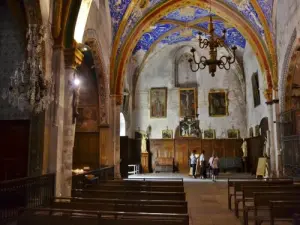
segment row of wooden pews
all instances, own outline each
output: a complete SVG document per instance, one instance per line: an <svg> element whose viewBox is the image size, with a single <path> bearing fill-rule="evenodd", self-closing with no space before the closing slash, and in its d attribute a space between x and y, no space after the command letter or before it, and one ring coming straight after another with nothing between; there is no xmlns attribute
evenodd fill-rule
<svg viewBox="0 0 300 225"><path fill-rule="evenodd" d="M294 183L293 179L270 178L268 179L228 179L228 208L234 211L235 217L240 217L240 212L242 212L242 216L241 220L244 225L248 225L250 222L254 222L255 225L267 222L272 225L276 224L278 222L289 222L295 224L299 224L299 218L296 213L300 213L300 185Z"/></svg>
<svg viewBox="0 0 300 225"><path fill-rule="evenodd" d="M55 198L49 206L41 208L27 209L22 210L18 219L18 225L45 225L49 224L62 225L80 225L85 224L94 225L104 225L108 224L117 225L123 225L127 224L136 225L167 225L171 224L186 225L190 224L187 209L187 204L182 179L164 180L155 180L114 180L88 185L83 189L76 189L72 190L72 197L66 198Z"/></svg>

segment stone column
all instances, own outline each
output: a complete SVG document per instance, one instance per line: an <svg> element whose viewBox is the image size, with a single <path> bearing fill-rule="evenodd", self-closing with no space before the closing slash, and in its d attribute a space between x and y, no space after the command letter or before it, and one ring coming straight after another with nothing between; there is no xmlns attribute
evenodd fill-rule
<svg viewBox="0 0 300 225"><path fill-rule="evenodd" d="M77 66L80 65L83 58L83 54L76 48L70 49L64 49L65 69L64 97L64 107L63 136L63 140L62 163L61 168L62 178L61 176L62 182L61 193L63 197L71 197L72 181L72 167L73 151L75 135L75 128L76 118L74 121L74 115L75 111L74 102L77 100L74 94L74 87L73 82L75 75Z"/></svg>
<svg viewBox="0 0 300 225"><path fill-rule="evenodd" d="M266 104L267 104L268 112L268 122L270 133L270 144L269 142L270 153L269 158L270 156L270 177L276 177L276 160L277 154L276 156L276 151L274 143L274 134L275 136L274 129L274 124L273 109L272 90L268 90L265 90L264 94L267 101Z"/></svg>
<svg viewBox="0 0 300 225"><path fill-rule="evenodd" d="M55 84L55 92L54 100L51 104L51 121L50 144L50 148L48 158L48 173L56 173L56 182L55 195L59 198L62 194L61 187L62 179L62 175L61 166L63 162L62 159L63 135L64 106L64 76L60 75L65 73L64 66L64 54L63 47L59 46L55 46L53 51L52 64L53 77Z"/></svg>
<svg viewBox="0 0 300 225"><path fill-rule="evenodd" d="M115 170L115 174L114 176L115 178L119 178L121 177L120 170L120 108L122 97L123 96L115 95L111 95L110 99L111 101L110 114L111 124L110 122L111 131L111 135L112 147Z"/></svg>

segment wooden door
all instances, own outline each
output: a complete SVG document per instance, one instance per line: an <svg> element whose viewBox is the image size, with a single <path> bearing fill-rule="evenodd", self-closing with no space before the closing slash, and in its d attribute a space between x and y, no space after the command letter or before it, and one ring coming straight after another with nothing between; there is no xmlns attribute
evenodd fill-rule
<svg viewBox="0 0 300 225"><path fill-rule="evenodd" d="M73 154L73 169L86 167L90 167L91 169L95 169L99 168L99 133L90 133L76 132L75 137L74 149Z"/></svg>
<svg viewBox="0 0 300 225"><path fill-rule="evenodd" d="M0 141L1 145L0 156L0 180L8 180L25 177L27 176L28 166L29 137L30 127L30 120L21 120L1 121L0 119Z"/></svg>
<svg viewBox="0 0 300 225"><path fill-rule="evenodd" d="M178 165L178 169L180 173L189 171L189 145L188 140L180 139L176 140L175 141L175 161Z"/></svg>

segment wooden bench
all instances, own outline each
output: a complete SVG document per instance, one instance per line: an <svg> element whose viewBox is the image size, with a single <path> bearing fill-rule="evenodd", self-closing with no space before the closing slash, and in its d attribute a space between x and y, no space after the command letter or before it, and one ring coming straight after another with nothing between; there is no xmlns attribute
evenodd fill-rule
<svg viewBox="0 0 300 225"><path fill-rule="evenodd" d="M59 198L54 198L54 201L58 200L62 201L75 202L87 202L87 203L92 202L99 203L97 202L109 204L111 203L122 204L132 204L145 205L143 204L152 205L175 205L187 207L187 203L186 201L168 200L141 200L123 199L119 199L95 198L89 198L71 197L57 197Z"/></svg>
<svg viewBox="0 0 300 225"><path fill-rule="evenodd" d="M125 191L145 191L172 192L184 192L184 187L182 186L168 186L170 187L163 186L143 185L117 185L104 184L100 185L87 185L86 188L88 190L106 190Z"/></svg>
<svg viewBox="0 0 300 225"><path fill-rule="evenodd" d="M128 186L132 185L134 186L139 185L158 186L164 186L168 187L173 186L183 186L183 179L152 179L146 178L148 179L139 179L121 180L115 180L101 181L100 180L99 185L105 184L114 185L128 185Z"/></svg>
<svg viewBox="0 0 300 225"><path fill-rule="evenodd" d="M172 157L158 157L155 162L155 172L174 172L174 158Z"/></svg>
<svg viewBox="0 0 300 225"><path fill-rule="evenodd" d="M127 204L123 204L115 202L114 203L98 202L64 202L56 200L57 201L52 202L50 206L48 207L55 208L65 209L88 210L113 211L128 212L138 212L161 213L168 213L187 214L187 207L186 207L179 205L170 205L164 204L166 205L159 204L161 205L146 204L148 203L140 204L133 204L135 203Z"/></svg>
<svg viewBox="0 0 300 225"><path fill-rule="evenodd" d="M237 196L241 196L242 192L241 194L242 189L241 189L243 185L252 186L258 186L284 185L293 184L293 179L273 179L263 180L254 179L250 180L238 180L232 181L234 182L228 180L229 184L228 183L228 207L231 211L232 207L231 208L232 203L232 196L235 202L237 198ZM233 189L233 193L230 193L230 189L229 191L230 186L229 185L232 185Z"/></svg>
<svg viewBox="0 0 300 225"><path fill-rule="evenodd" d="M270 201L270 225L274 225L275 223L275 221L293 221L293 215L300 212L300 201ZM263 221L265 221L265 219L260 220Z"/></svg>
<svg viewBox="0 0 300 225"><path fill-rule="evenodd" d="M270 207L269 209L269 205L270 201L278 200L282 200L287 201L295 199L296 200L300 200L300 191L291 191L293 192L287 191L277 191L273 192L256 192L254 193L253 202L254 204L250 206L245 206L243 210L243 223L244 225L248 225L249 219L249 212L253 210L254 214L253 218L256 224L260 221L259 218L259 212L263 211L265 213L269 213Z"/></svg>
<svg viewBox="0 0 300 225"><path fill-rule="evenodd" d="M181 192L159 192L127 191L110 191L94 190L90 190L74 189L76 190L72 190L72 197L94 198L111 198L128 199L132 199L137 200L141 199L148 200L179 200L184 201L185 199L185 193Z"/></svg>
<svg viewBox="0 0 300 225"><path fill-rule="evenodd" d="M136 225L169 225L173 224L177 225L189 225L189 219L188 214L164 213L135 213L121 212L99 211L76 210L72 210L49 208L41 208L39 209L26 209L22 212L20 214L17 225L53 225L51 224L60 225L80 225L84 224L93 225L129 225L127 224Z"/></svg>
<svg viewBox="0 0 300 225"><path fill-rule="evenodd" d="M293 225L300 225L300 214L297 214L297 213L293 215Z"/></svg>
<svg viewBox="0 0 300 225"><path fill-rule="evenodd" d="M239 203L242 202L243 209L245 206L246 202L252 202L253 204L254 198L254 193L257 192L273 192L275 191L300 192L300 186L298 185L288 184L290 185L283 185L271 186L267 185L257 186L242 186L242 198L240 199L236 199L235 204L235 213L236 217L239 217Z"/></svg>

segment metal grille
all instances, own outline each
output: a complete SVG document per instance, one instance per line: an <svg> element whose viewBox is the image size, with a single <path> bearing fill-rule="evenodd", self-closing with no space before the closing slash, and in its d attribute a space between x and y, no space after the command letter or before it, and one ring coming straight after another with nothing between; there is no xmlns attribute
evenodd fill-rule
<svg viewBox="0 0 300 225"><path fill-rule="evenodd" d="M280 115L280 134L281 140L282 156L282 160L284 172L285 175L293 177L300 177L300 112L299 108L294 110L286 111Z"/></svg>

